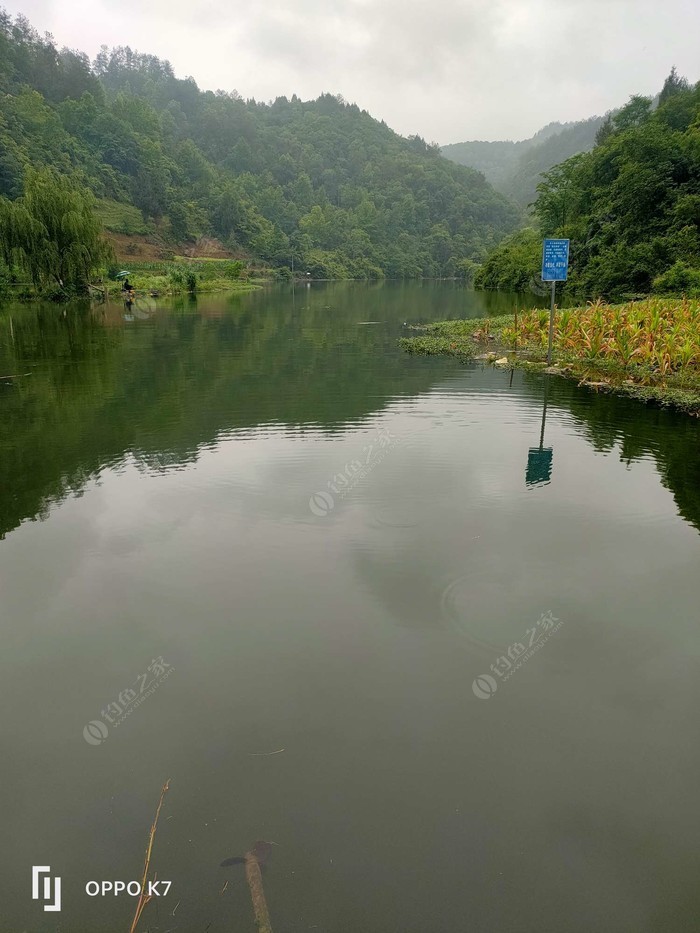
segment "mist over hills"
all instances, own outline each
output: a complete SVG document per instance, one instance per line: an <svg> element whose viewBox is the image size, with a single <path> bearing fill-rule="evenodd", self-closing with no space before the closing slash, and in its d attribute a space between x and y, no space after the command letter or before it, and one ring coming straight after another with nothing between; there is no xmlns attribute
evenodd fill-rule
<svg viewBox="0 0 700 933"><path fill-rule="evenodd" d="M481 171L494 188L523 207L534 201L540 174L576 154L589 151L593 148L597 131L604 122L604 117L595 116L582 121L565 123L553 122L542 128L529 139L518 141L469 141L441 146L442 155L457 163Z"/></svg>
<svg viewBox="0 0 700 933"><path fill-rule="evenodd" d="M691 296L700 296L700 82L692 83L673 66L658 96L633 95L624 106L606 116L595 135L595 145L549 167L541 174L530 216L530 225L499 245L476 272L475 284L492 288L526 288L539 274L543 236L558 236L570 239L570 258L566 294L579 298L625 299L652 293ZM524 153L526 168L519 177L532 179L532 172L542 165L540 150L577 141L569 129Z"/></svg>

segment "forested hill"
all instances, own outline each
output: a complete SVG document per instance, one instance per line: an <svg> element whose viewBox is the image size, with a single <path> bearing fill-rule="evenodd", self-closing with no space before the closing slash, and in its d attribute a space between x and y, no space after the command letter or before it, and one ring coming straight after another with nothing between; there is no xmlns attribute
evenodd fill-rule
<svg viewBox="0 0 700 933"><path fill-rule="evenodd" d="M102 50L93 64L83 53L57 48L50 37L40 37L22 16L14 20L0 9L0 195L13 199L21 195L28 168L50 166L91 188L112 228L134 233L142 225L179 244L206 234L279 267L295 263L319 277L450 275L465 271L519 223L519 210L493 189L479 172L450 162L420 137L403 138L356 106L328 94L312 102L282 98L268 104L242 100L236 93L201 91L192 78L177 78L168 62L124 48Z"/></svg>
<svg viewBox="0 0 700 933"><path fill-rule="evenodd" d="M565 129L565 125L555 122L539 130L533 137L519 141L507 140L486 141L482 140L474 140L445 145L441 147L442 154L453 162L480 170L494 186L501 187L511 175L518 159L526 151Z"/></svg>
<svg viewBox="0 0 700 933"><path fill-rule="evenodd" d="M653 98L636 95L614 115L609 116L598 131L595 148L564 161L543 175L534 206L534 228L523 230L497 247L478 272L477 282L487 287L524 288L536 277L540 268L542 236L562 236L571 239L568 293L576 297L624 298L652 292L700 296L700 81L693 86L673 69L665 82L655 108Z"/></svg>
<svg viewBox="0 0 700 933"><path fill-rule="evenodd" d="M470 141L443 146L441 150L446 157L458 163L482 171L496 189L525 208L534 201L541 173L546 172L555 165L579 153L589 151L594 147L596 134L603 122L603 117L592 117L586 120L573 123L552 123L544 127L531 138L517 142L509 141Z"/></svg>

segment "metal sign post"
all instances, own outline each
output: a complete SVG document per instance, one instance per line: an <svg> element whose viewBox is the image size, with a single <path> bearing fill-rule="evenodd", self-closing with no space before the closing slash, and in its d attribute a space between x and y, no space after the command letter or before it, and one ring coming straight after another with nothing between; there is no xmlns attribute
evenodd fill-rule
<svg viewBox="0 0 700 933"><path fill-rule="evenodd" d="M555 304L556 290L556 281L551 281L551 292L550 315L549 323L548 344L547 364L551 366L552 358L552 349L554 325Z"/></svg>
<svg viewBox="0 0 700 933"><path fill-rule="evenodd" d="M549 238L544 240L543 246L541 279L546 282L551 282L551 298L547 361L549 366L552 361L552 349L554 325L554 317L556 290L556 281L567 281L570 239L555 239Z"/></svg>

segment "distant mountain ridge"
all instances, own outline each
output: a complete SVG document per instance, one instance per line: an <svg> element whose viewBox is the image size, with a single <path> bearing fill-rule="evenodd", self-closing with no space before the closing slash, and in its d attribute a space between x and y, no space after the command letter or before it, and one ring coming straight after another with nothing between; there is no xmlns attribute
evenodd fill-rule
<svg viewBox="0 0 700 933"><path fill-rule="evenodd" d="M591 150L595 143L596 134L605 117L594 116L585 120L565 123L553 122L542 128L529 139L518 141L468 141L442 146L442 155L455 162L481 171L494 188L524 207L534 200L540 174L573 155Z"/></svg>

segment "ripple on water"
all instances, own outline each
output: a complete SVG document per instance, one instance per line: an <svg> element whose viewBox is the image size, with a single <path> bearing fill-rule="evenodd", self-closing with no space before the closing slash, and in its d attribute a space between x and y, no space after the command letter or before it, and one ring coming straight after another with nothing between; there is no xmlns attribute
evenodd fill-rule
<svg viewBox="0 0 700 933"><path fill-rule="evenodd" d="M503 569L494 558L492 552L484 551L482 556L474 560L470 568L452 579L443 589L439 601L441 617L446 625L453 631L467 638L470 643L489 653L499 654L509 645L523 638L527 630L549 606L536 607L533 603L533 593L520 590L514 582L509 583Z"/></svg>
<svg viewBox="0 0 700 933"><path fill-rule="evenodd" d="M474 620L477 614L471 597L481 584L479 570L471 570L459 575L445 586L440 596L440 614L451 630L468 638L471 643L487 651L497 654L502 648L495 639L495 633L488 632L485 623Z"/></svg>
<svg viewBox="0 0 700 933"><path fill-rule="evenodd" d="M417 527L421 521L417 506L414 500L407 498L396 502L387 502L378 499L369 503L367 523L370 527L379 528L386 528L407 529Z"/></svg>

